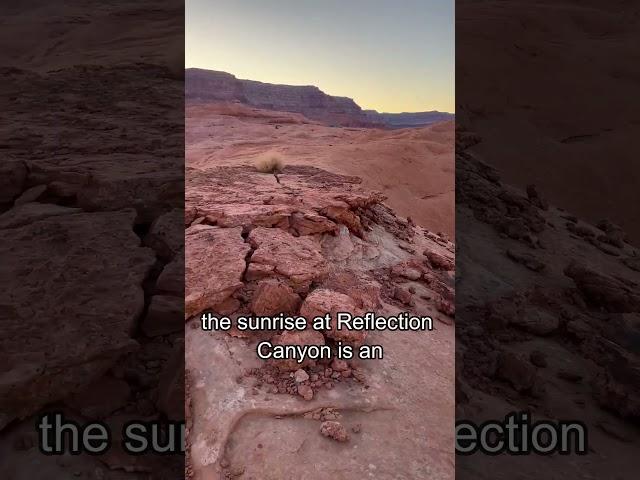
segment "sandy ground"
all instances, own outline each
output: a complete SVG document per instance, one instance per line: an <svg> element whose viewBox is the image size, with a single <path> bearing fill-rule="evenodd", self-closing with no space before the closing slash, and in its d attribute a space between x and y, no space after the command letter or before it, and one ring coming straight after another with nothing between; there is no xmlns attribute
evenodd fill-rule
<svg viewBox="0 0 640 480"><path fill-rule="evenodd" d="M336 173L362 177L365 188L381 191L388 196L387 203L401 216L410 217L418 224L434 232L444 232L452 238L455 234L454 209L454 123L447 122L422 128L390 130L352 128L334 128L312 122L297 114L263 111L240 105L209 104L205 105L187 105L186 110L186 164L191 167L202 168L218 165L234 165L252 163L256 157L268 151L275 151L282 155L286 164L312 165Z"/></svg>

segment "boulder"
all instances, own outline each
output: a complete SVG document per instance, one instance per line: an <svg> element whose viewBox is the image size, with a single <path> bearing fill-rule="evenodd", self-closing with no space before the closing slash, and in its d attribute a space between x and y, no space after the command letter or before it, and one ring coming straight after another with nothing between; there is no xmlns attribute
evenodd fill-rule
<svg viewBox="0 0 640 480"><path fill-rule="evenodd" d="M251 309L254 314L264 316L271 316L282 313L289 314L295 313L300 304L300 296L293 291L291 287L277 280L264 280L259 282L252 299Z"/></svg>
<svg viewBox="0 0 640 480"><path fill-rule="evenodd" d="M338 330L336 324L335 320L337 313L342 312L350 313L354 315L360 315L363 313L356 305L351 297L328 289L317 289L308 295L301 307L300 314L306 318L310 322L316 317L322 317L329 312L331 318L330 329L324 332L326 336L335 340L340 341L357 344L362 344L366 337L366 331L360 330L355 330L351 331L346 329Z"/></svg>
<svg viewBox="0 0 640 480"><path fill-rule="evenodd" d="M295 237L282 229L257 227L250 232L248 239L255 250L250 259L251 264L259 264L264 268L273 267L273 274L287 281L294 290L299 293L308 291L311 282L323 278L328 271L328 266L320 250L320 243L312 237Z"/></svg>
<svg viewBox="0 0 640 480"><path fill-rule="evenodd" d="M185 240L185 253L186 257L185 268L185 319L214 307L229 297L239 288L243 285L242 279L246 266L245 258L251 247L245 243L241 235L242 231L241 227L231 228L220 228L204 225L198 225L187 230Z"/></svg>
<svg viewBox="0 0 640 480"><path fill-rule="evenodd" d="M145 244L156 251L161 258L170 259L184 247L184 230L182 226L184 213L184 209L174 209L169 212L162 215L153 222L149 232L144 239Z"/></svg>

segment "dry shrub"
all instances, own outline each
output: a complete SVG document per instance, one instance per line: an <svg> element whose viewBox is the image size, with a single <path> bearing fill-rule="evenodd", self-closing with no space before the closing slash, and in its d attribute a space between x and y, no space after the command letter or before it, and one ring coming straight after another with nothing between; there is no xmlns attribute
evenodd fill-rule
<svg viewBox="0 0 640 480"><path fill-rule="evenodd" d="M255 165L257 170L262 173L277 173L282 171L285 165L282 157L279 153L275 152L267 152L257 157L255 161Z"/></svg>

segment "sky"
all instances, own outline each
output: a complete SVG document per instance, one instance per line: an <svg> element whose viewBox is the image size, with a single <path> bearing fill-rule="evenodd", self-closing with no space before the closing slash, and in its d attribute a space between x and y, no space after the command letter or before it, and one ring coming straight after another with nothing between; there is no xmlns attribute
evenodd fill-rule
<svg viewBox="0 0 640 480"><path fill-rule="evenodd" d="M185 66L224 71L243 79L291 85L315 85L328 94L353 98L362 108L388 112L404 112L436 110L454 112L454 68L454 0L186 0L186 37Z"/></svg>

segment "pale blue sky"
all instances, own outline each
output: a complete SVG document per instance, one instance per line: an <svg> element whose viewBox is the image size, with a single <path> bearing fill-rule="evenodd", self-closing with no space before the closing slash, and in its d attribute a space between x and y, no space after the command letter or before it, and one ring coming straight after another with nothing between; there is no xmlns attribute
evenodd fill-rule
<svg viewBox="0 0 640 480"><path fill-rule="evenodd" d="M390 112L431 110L454 111L454 0L186 0L186 66L226 71L240 78L293 85L316 85L328 94L352 97L361 107Z"/></svg>

